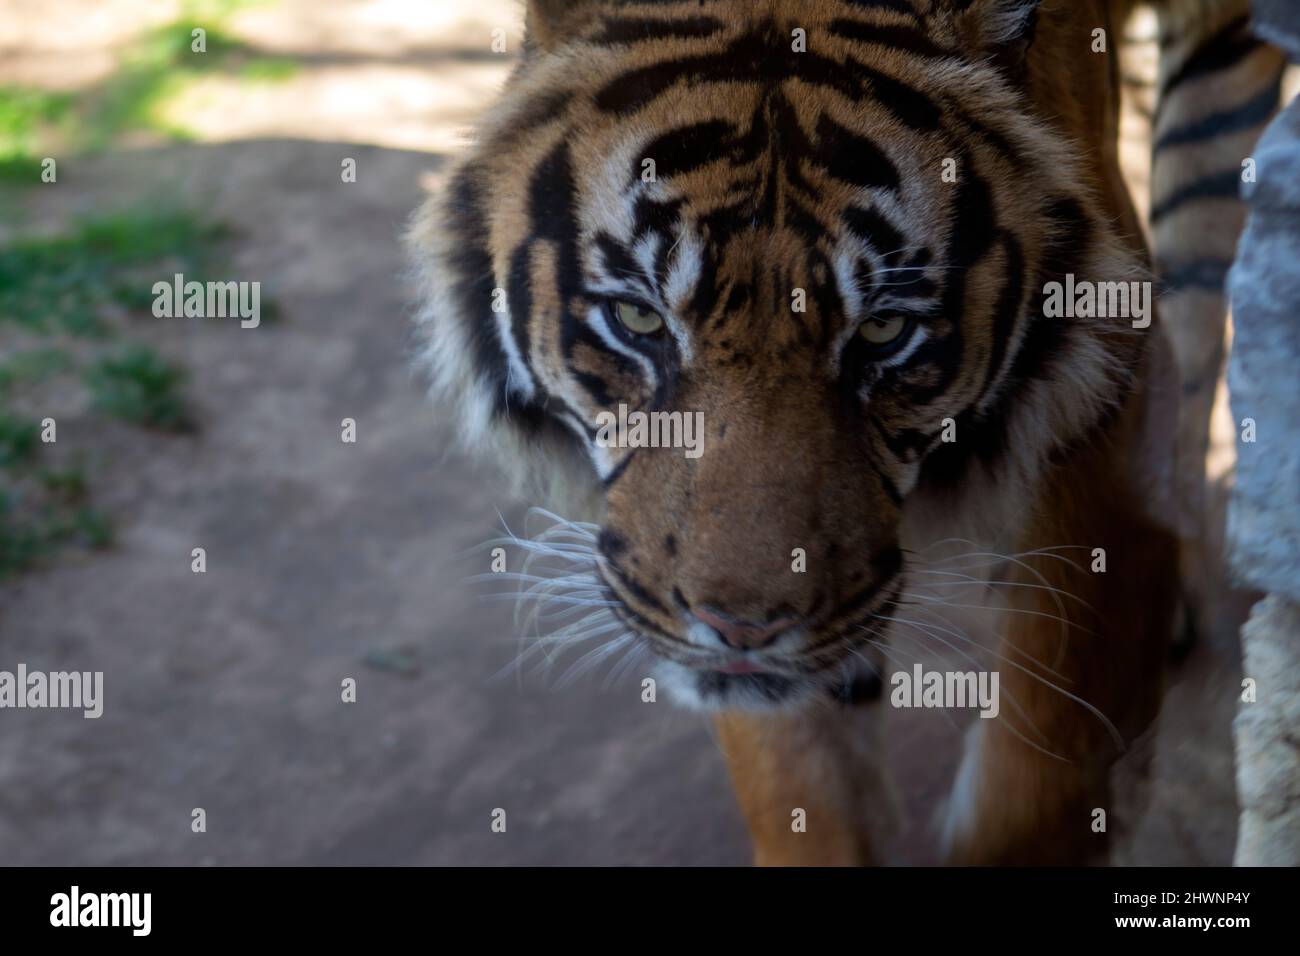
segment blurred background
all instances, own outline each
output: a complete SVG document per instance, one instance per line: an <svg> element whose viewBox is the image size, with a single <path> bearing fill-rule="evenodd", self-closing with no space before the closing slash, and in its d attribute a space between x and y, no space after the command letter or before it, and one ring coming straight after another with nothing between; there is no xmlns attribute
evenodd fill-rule
<svg viewBox="0 0 1300 956"><path fill-rule="evenodd" d="M104 717L86 721L78 711L0 711L0 864L746 864L750 851L706 721L640 700L638 681L515 679L512 610L464 584L487 560L465 554L523 512L450 451L448 412L428 402L409 362L410 291L403 285L399 232L510 69L522 35L517 0L0 0L0 669L104 671ZM1127 820L1116 862L1188 865L1230 862L1236 825L1230 726L1239 675L1236 628L1248 598L1223 591L1213 625L1177 668L1159 729L1140 756L1152 762L1147 814ZM929 822L952 774L962 722L940 712L891 712L890 749L908 822L886 853L894 863L935 862ZM262 325L242 330L237 320L154 318L151 285L180 272L188 278L261 282ZM1135 191L1144 206L1148 79L1136 71L1125 129ZM1208 467L1218 489L1231 477L1232 440L1222 416ZM1139 26L1130 45L1137 64L1150 49ZM356 678L357 702L341 703L340 681ZM508 811L507 833L490 832L493 809ZM356 444L339 441L343 418L356 420ZM41 442L41 420L57 421L57 442ZM207 572L191 572L193 548L206 549ZM191 812L206 810L207 833L191 832ZM491 51L496 29L507 31L506 54ZM195 28L204 30L205 52L192 51ZM356 182L339 174L354 159Z"/></svg>

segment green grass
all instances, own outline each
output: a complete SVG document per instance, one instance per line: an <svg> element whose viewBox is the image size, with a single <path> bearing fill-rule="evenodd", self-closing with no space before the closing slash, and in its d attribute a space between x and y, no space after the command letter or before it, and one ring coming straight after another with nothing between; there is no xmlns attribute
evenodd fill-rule
<svg viewBox="0 0 1300 956"><path fill-rule="evenodd" d="M84 125L81 138L86 148L93 150L105 147L125 131L150 130L181 141L194 137L191 131L177 127L163 116L164 104L188 85L206 75L230 72L249 82L278 82L293 76L298 65L290 59L260 56L222 28L220 11L185 19L152 30L136 41L116 72L100 89L88 95L80 116ZM204 51L194 51L194 29L204 29Z"/></svg>
<svg viewBox="0 0 1300 956"><path fill-rule="evenodd" d="M40 183L43 170L41 157L34 154L51 131L67 128L71 119L74 100L72 95L18 87L0 87L0 182L31 185Z"/></svg>
<svg viewBox="0 0 1300 956"><path fill-rule="evenodd" d="M110 520L92 505L84 470L78 466L57 469L42 466L40 462L45 446L41 441L41 429L39 423L0 409L0 582L45 563L62 548L74 544L94 549L107 548L113 541L113 528Z"/></svg>
<svg viewBox="0 0 1300 956"><path fill-rule="evenodd" d="M18 87L0 87L0 159L26 158L42 128L62 122L68 118L74 101L72 95Z"/></svg>
<svg viewBox="0 0 1300 956"><path fill-rule="evenodd" d="M0 448L0 581L44 564L69 545L103 549L113 542L113 524L93 506L93 495L76 449L69 454L78 463L69 467L65 432L55 444L43 444L34 390L83 391L92 416L123 421L135 427L174 432L196 427L184 393L185 374L129 331L152 321L153 283L182 271L189 280L206 281L223 229L185 211L130 209L79 222L60 236L23 236L0 247ZM121 55L116 71L98 86L74 93L54 93L22 87L0 87L0 186L41 184L42 157L106 149L127 134L142 131L182 140L191 134L166 122L165 108L170 98L203 76L226 75L250 82L275 82L293 75L297 67L293 60L262 56L227 32L223 24L233 11L263 0L187 0L179 20L140 35ZM194 27L205 29L206 52L192 50ZM263 320L276 315L275 303L263 302Z"/></svg>
<svg viewBox="0 0 1300 956"><path fill-rule="evenodd" d="M60 373L67 371L72 365L71 357L61 348L43 346L14 353L0 364L0 398L19 386L38 383Z"/></svg>
<svg viewBox="0 0 1300 956"><path fill-rule="evenodd" d="M152 300L152 283L176 270L202 282L208 266L208 253L213 243L224 235L224 230L184 212L166 211L129 211L82 221L70 233L53 237L20 239L0 249L0 325L12 322L32 332L61 332L81 336L103 336L107 331L102 316L105 305L114 304L129 311L147 310Z"/></svg>
<svg viewBox="0 0 1300 956"><path fill-rule="evenodd" d="M79 467L61 470L37 470L16 481L11 476L0 489L0 582L45 563L61 548L75 543L91 549L105 549L113 543L114 530L110 520L91 505L84 473Z"/></svg>
<svg viewBox="0 0 1300 956"><path fill-rule="evenodd" d="M22 237L0 248L0 333L7 347L0 351L0 581L43 564L68 545L107 548L113 540L112 522L95 508L84 468L66 465L65 438L49 446L41 441L40 413L29 413L32 389L84 390L92 415L119 420L136 427L175 432L196 427L184 394L185 373L126 331L152 319L153 283L182 271L191 280L206 281L223 229L185 211L129 209L79 222L62 235ZM231 12L262 0L187 0L177 21L142 34L121 54L116 71L97 87L71 94L0 86L0 184L41 184L42 157L105 149L129 133L145 131L181 140L191 134L166 122L164 109L170 98L203 76L223 74L251 82L273 82L292 76L297 67L293 60L261 56L223 28ZM194 28L205 29L205 52L192 50ZM264 317L275 315L275 303L263 303Z"/></svg>
<svg viewBox="0 0 1300 956"><path fill-rule="evenodd" d="M161 105L187 84L203 74L217 69L242 46L214 23L188 21L169 24L151 31L138 41L124 58L118 70L103 86L87 95L82 113L81 139L85 148L92 150L102 149L123 133L134 130L153 130L175 136L179 132L170 128L160 117ZM193 31L197 28L205 29L205 52L192 51Z"/></svg>
<svg viewBox="0 0 1300 956"><path fill-rule="evenodd" d="M152 316L153 284L178 272L201 282L218 262L218 242L227 234L223 228L184 210L127 210L79 222L66 232L51 236L23 236L0 248L0 416L0 580L47 563L65 547L103 548L112 544L113 530L109 519L95 508L83 469L65 466L77 453L65 431L53 445L41 442L41 395L84 394L92 429L95 419L120 421L136 427L172 433L193 430L197 425L185 397L185 373L138 337L140 330L156 330L163 321Z"/></svg>
<svg viewBox="0 0 1300 956"><path fill-rule="evenodd" d="M111 355L102 357L86 370L84 380L96 409L112 417L141 426L173 431L190 431L194 425L181 392L184 375L178 368L162 359L156 352L144 345L130 345Z"/></svg>
<svg viewBox="0 0 1300 956"><path fill-rule="evenodd" d="M44 170L43 161L33 156L17 154L6 157L0 157L0 182L18 185L33 185L41 182Z"/></svg>
<svg viewBox="0 0 1300 956"><path fill-rule="evenodd" d="M0 87L0 183L40 184L41 157L53 154L57 143L61 152L101 151L127 133L147 131L180 141L195 138L192 131L177 126L163 115L166 103L188 85L204 76L225 73L253 83L280 82L294 75L298 67L293 59L263 56L230 34L223 23L238 8L257 5L247 0L189 0L179 20L150 30L135 39L120 56L117 69L100 85L75 94L50 92L26 87ZM194 29L204 29L204 51L194 51Z"/></svg>
<svg viewBox="0 0 1300 956"><path fill-rule="evenodd" d="M0 468L11 468L26 464L32 460L40 443L40 427L38 423L5 413L0 412Z"/></svg>

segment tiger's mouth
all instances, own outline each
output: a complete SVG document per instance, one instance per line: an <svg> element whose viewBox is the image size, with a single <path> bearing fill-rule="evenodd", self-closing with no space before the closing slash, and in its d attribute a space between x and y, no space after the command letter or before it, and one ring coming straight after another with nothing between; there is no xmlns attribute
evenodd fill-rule
<svg viewBox="0 0 1300 956"><path fill-rule="evenodd" d="M691 627L685 629L686 636L672 635L647 620L620 595L614 613L653 653L652 675L677 704L693 711L712 712L731 710L793 710L817 702L860 703L877 698L884 664L882 649L893 608L902 594L902 570L879 585L868 610L830 628L790 627L773 646L757 650L739 650L722 647L702 647L690 639Z"/></svg>
<svg viewBox="0 0 1300 956"><path fill-rule="evenodd" d="M758 672L737 675L716 671L705 671L697 674L694 689L695 699L705 704L716 701L719 709L724 709L724 704L729 709L764 709L787 703L791 698L800 699L808 688L801 688L799 678L774 673Z"/></svg>
<svg viewBox="0 0 1300 956"><path fill-rule="evenodd" d="M698 712L795 710L810 706L829 703L858 704L877 699L880 693L883 660L873 648L847 654L840 664L815 673L768 669L756 662L746 664L743 671L716 666L692 667L660 656L652 670L655 678L678 706Z"/></svg>

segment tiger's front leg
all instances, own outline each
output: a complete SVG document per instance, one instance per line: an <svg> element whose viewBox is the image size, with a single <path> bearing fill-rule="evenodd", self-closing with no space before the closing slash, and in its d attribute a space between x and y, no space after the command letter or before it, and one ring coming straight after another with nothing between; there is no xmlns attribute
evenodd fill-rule
<svg viewBox="0 0 1300 956"><path fill-rule="evenodd" d="M866 704L822 707L795 713L723 713L714 718L737 798L751 833L757 866L833 866L866 865L879 862L880 846L897 818L897 803L885 767L882 703L878 700Z"/></svg>
<svg viewBox="0 0 1300 956"><path fill-rule="evenodd" d="M1024 565L1013 575L997 667L1002 691L999 717L975 722L968 737L946 814L943 837L950 863L984 865L1019 864L1072 865L1104 861L1108 849L1103 812L1110 816L1109 769L1124 747L1145 730L1158 712L1167 643L1172 631L1178 586L1176 537L1144 516L1137 500L1142 493L1123 466L1123 443L1111 436L1069 456L1047 479L1047 490L1019 549Z"/></svg>

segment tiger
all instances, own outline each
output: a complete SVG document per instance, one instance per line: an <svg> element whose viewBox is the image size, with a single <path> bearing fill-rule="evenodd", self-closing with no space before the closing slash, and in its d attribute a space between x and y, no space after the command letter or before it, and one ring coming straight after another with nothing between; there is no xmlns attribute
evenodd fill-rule
<svg viewBox="0 0 1300 956"><path fill-rule="evenodd" d="M564 516L564 553L582 565L570 603L597 607L675 703L710 715L759 866L879 864L901 803L885 768L886 668L902 669L923 638L963 651L962 635L933 614L945 583L997 570L999 718L972 721L937 828L944 861L957 865L1071 865L1106 861L1111 842L1095 811L1112 806L1114 763L1156 720L1169 645L1186 620L1185 553L1197 543L1178 515L1180 447L1203 448L1208 407L1189 412L1216 378L1224 323L1221 279L1240 225L1237 190L1242 159L1278 103L1281 54L1251 35L1247 0L1164 0L1158 4L1161 56L1150 216L1139 216L1116 158L1122 78L1117 45L1135 5L1127 0L526 0L524 49L499 98L408 231L407 250L418 285L417 352L437 402L453 415L466 449L497 463L517 493ZM700 452L610 440L599 423L626 411L701 416ZM1157 281L1159 310L1052 303L1064 283L1140 289ZM1170 333L1169 310L1190 327ZM945 548L967 560L935 563Z"/></svg>

